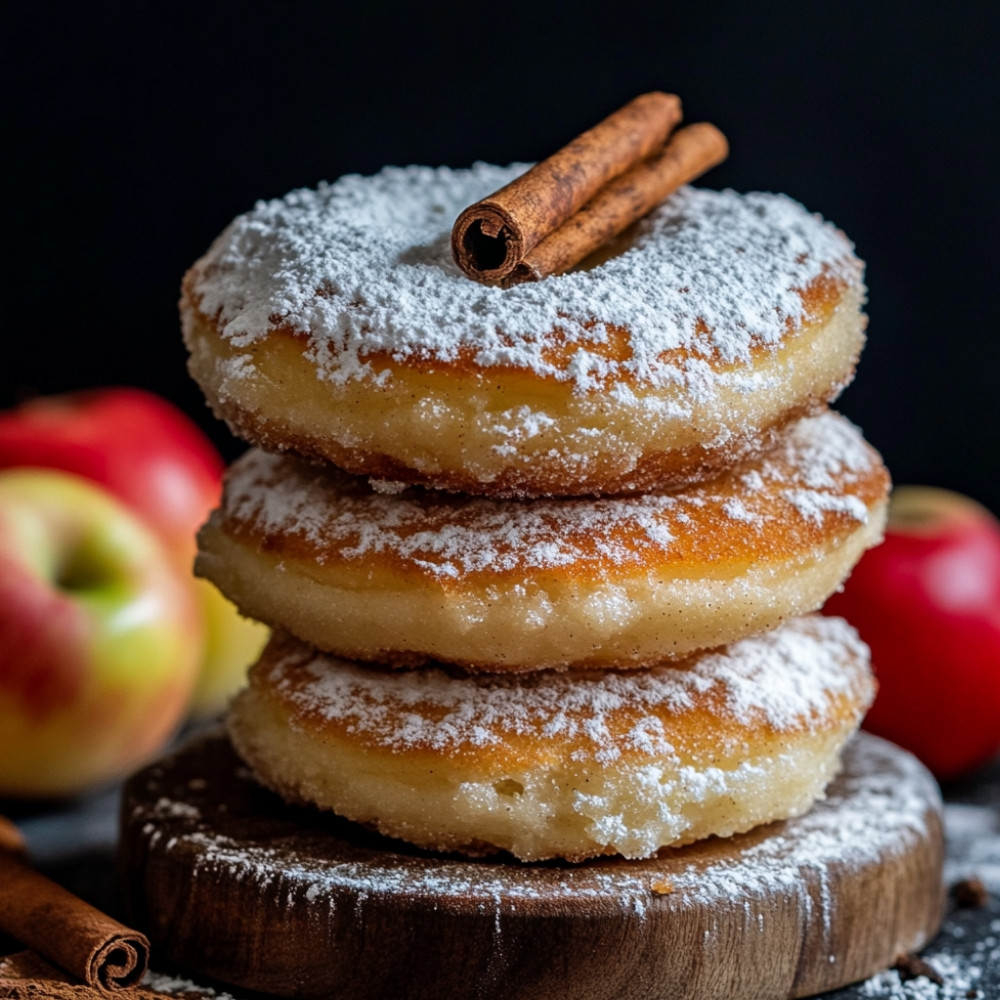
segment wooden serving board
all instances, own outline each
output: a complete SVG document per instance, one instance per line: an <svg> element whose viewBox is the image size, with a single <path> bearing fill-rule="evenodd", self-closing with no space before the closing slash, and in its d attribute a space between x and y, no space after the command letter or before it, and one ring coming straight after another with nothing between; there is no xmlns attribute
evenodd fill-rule
<svg viewBox="0 0 1000 1000"><path fill-rule="evenodd" d="M928 774L909 754L863 733L847 749L843 774L809 815L725 840L713 839L642 861L600 860L578 865L466 859L420 851L311 810L292 808L256 785L221 735L213 733L131 778L124 792L120 861L135 921L150 933L156 962L172 961L188 972L233 986L279 996L352 1000L764 1000L807 996L865 978L930 940L943 913L941 810L937 788Z"/></svg>

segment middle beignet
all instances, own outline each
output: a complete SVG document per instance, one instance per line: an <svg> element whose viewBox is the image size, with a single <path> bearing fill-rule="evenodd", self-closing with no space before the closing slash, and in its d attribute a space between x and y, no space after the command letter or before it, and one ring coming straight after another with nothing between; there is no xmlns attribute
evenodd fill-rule
<svg viewBox="0 0 1000 1000"><path fill-rule="evenodd" d="M252 449L230 469L222 503L200 534L196 573L211 579L244 613L343 657L407 665L433 659L484 672L573 667L645 667L772 629L791 616L815 610L840 584L865 549L881 540L890 479L879 457L850 422L830 412L794 424L774 450L709 482L677 492L623 497L498 502L412 488L393 494L335 470Z"/></svg>

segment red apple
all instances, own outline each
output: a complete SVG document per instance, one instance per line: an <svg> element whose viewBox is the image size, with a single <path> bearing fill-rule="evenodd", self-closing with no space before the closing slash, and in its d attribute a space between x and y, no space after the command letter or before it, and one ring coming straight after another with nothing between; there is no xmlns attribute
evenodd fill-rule
<svg viewBox="0 0 1000 1000"><path fill-rule="evenodd" d="M0 469L14 467L45 467L73 473L96 482L121 499L158 532L179 565L183 566L197 593L203 616L204 656L191 707L195 715L212 715L241 683L247 667L257 656L267 636L266 628L245 618L210 585L191 576L196 532L220 498L223 460L201 429L179 409L161 397L134 387L99 389L34 399L0 415Z"/></svg>
<svg viewBox="0 0 1000 1000"><path fill-rule="evenodd" d="M187 558L193 554L195 532L219 498L223 462L214 447L193 421L164 398L136 388L108 388L33 399L12 410L0 414L0 468L32 466L59 469L90 479L113 493L144 518L164 538L171 549Z"/></svg>
<svg viewBox="0 0 1000 1000"><path fill-rule="evenodd" d="M117 499L85 479L52 470L19 469L0 472L0 795L46 797L76 793L125 774L160 749L184 715L196 677L202 640L200 619L191 588L156 534Z"/></svg>
<svg viewBox="0 0 1000 1000"><path fill-rule="evenodd" d="M913 751L941 778L957 776L988 760L1000 747L1000 522L983 506L960 494L932 487L902 486L894 491L884 543L866 553L841 591L829 599L824 610L850 620L870 647L880 691L864 727Z"/></svg>

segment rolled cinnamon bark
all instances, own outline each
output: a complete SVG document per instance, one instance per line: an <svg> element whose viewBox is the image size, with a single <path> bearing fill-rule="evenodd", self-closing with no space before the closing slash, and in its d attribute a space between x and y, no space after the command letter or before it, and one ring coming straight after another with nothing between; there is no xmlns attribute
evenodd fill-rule
<svg viewBox="0 0 1000 1000"><path fill-rule="evenodd" d="M709 123L696 123L680 129L670 138L663 149L613 180L564 224L530 251L503 281L505 287L524 282L533 281L568 270L650 211L676 189L723 161L728 154L728 143L721 131Z"/></svg>
<svg viewBox="0 0 1000 1000"><path fill-rule="evenodd" d="M469 276L484 283L501 283L536 245L565 222L610 181L661 147L682 116L679 97L654 91L638 97L503 188L462 212L452 227L452 254L459 267Z"/></svg>
<svg viewBox="0 0 1000 1000"><path fill-rule="evenodd" d="M89 1000L94 1000L102 995L63 971L53 966L33 952L25 951L0 958L0 1000Z"/></svg>
<svg viewBox="0 0 1000 1000"><path fill-rule="evenodd" d="M0 958L0 1000L91 1000L102 995L50 964L33 952L25 951ZM210 988L202 988L182 979L169 979L162 988L165 992L144 985L128 992L127 997L137 1000L212 1000L220 995Z"/></svg>
<svg viewBox="0 0 1000 1000"><path fill-rule="evenodd" d="M31 868L16 854L8 850L0 850L0 929L92 988L107 994L136 986L144 976L148 965L149 943L145 936L122 925Z"/></svg>

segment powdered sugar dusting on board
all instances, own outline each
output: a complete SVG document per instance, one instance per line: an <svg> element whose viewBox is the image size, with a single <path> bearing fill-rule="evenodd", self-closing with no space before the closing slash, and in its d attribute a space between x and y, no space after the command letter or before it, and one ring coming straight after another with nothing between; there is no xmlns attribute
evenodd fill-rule
<svg viewBox="0 0 1000 1000"><path fill-rule="evenodd" d="M903 854L928 836L928 823L939 821L940 797L933 779L915 759L887 743L863 733L847 746L843 770L829 798L819 802L805 815L729 841L740 848L735 858L727 848L723 861L713 863L713 842L639 862L597 860L583 865L516 865L517 879L510 878L511 862L464 860L413 851L394 841L371 849L351 847L336 858L323 851L314 858L290 852L280 833L280 820L267 820L274 834L265 844L236 839L223 832L230 821L238 828L241 816L231 812L201 821L180 815L163 821L168 827L157 831L157 841L190 856L192 846L201 869L225 868L280 906L289 893L313 899L318 919L325 899L332 916L335 895L343 906L343 891L356 896L361 907L370 898L429 894L440 908L465 910L477 900L491 912L510 912L521 900L542 899L559 905L604 898L609 905L641 917L654 908L730 905L744 900L750 907L748 930L768 931L756 917L758 905L770 913L774 902L762 903L775 892L794 897L814 884L830 866L863 868ZM206 815L218 813L217 803L232 795L211 786L197 795ZM313 813L295 813L290 829L300 829L305 818L320 821ZM653 888L666 872L672 892L659 896ZM152 794L169 794L169 766ZM252 779L243 774L227 779L238 787L252 786ZM821 905L836 909L836 898L816 894ZM130 820L140 825L147 819L139 809ZM400 864L397 851L405 853L406 864ZM189 799L187 787L177 793ZM825 915L813 914L823 924Z"/></svg>
<svg viewBox="0 0 1000 1000"><path fill-rule="evenodd" d="M368 373L371 352L386 352L397 360L453 360L463 353L480 366L507 365L570 382L584 392L621 373L650 386L682 384L694 392L705 379L704 361L743 362L755 344L775 345L806 316L800 290L822 274L855 283L860 267L845 236L785 196L682 188L636 226L629 248L598 266L508 289L483 286L464 277L450 257L450 229L460 211L525 171L524 164L502 168L479 163L469 170L418 167L388 168L371 177L351 176L263 203L234 221L196 266L192 292L205 316L217 317L223 336L236 348L250 347L277 324L310 337L308 353L322 378L340 381ZM570 365L556 363L547 350L560 340L557 330L578 343ZM609 349L612 325L629 330L629 351L621 358Z"/></svg>
<svg viewBox="0 0 1000 1000"><path fill-rule="evenodd" d="M444 755L458 755L476 747L501 746L514 735L553 744L570 743L579 757L609 763L627 754L634 760L674 754L665 724L696 708L720 722L720 741L746 737L732 726L768 725L778 731L802 731L828 716L833 700L845 696L864 707L872 695L867 650L852 627L839 618L819 617L796 619L766 635L740 641L721 651L702 654L680 667L658 667L640 671L566 672L455 677L433 668L416 671L374 670L314 652L308 646L289 640L270 660L267 653L252 677L252 685L266 685L295 710L336 722L361 741L403 754L414 747L430 748Z"/></svg>
<svg viewBox="0 0 1000 1000"><path fill-rule="evenodd" d="M228 473L223 518L269 537L291 536L307 540L320 564L334 560L352 562L387 553L402 561L407 569L443 580L456 580L472 573L497 574L518 570L552 570L567 566L613 574L670 555L678 535L696 536L698 530L717 530L726 520L744 542L753 541L759 553L766 553L766 538L780 532L786 542L807 547L810 525L832 525L837 517L852 526L868 521L868 506L856 493L870 488L882 465L852 423L829 411L796 424L772 453L716 480L672 494L650 494L601 499L574 499L504 502L417 490L386 494L346 475L251 449Z"/></svg>

